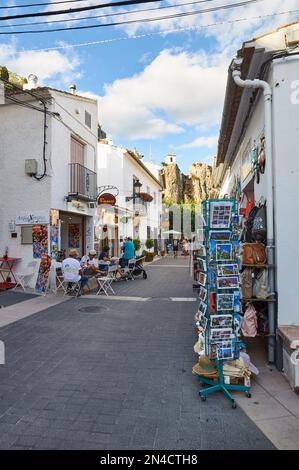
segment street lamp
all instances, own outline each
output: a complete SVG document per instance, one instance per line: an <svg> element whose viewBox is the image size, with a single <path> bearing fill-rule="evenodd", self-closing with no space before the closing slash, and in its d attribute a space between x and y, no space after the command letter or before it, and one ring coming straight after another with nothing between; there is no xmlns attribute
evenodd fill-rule
<svg viewBox="0 0 299 470"><path fill-rule="evenodd" d="M132 196L126 197L126 201L134 200L134 203L136 199L140 197L140 189L142 186L142 182L141 184L139 180L135 180L133 184L133 194Z"/></svg>

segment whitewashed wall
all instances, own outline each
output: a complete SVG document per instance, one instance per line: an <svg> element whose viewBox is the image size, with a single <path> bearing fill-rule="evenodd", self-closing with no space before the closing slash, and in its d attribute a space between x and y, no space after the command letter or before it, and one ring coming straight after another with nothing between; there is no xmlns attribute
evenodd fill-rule
<svg viewBox="0 0 299 470"><path fill-rule="evenodd" d="M24 272L29 261L33 259L32 245L21 245L21 227L16 225L17 238L12 238L8 228L8 223L16 218L17 213L25 211L48 211L52 208L68 211L77 212L75 208L65 202L64 197L68 194L69 186L70 137L73 132L79 135L86 144L86 166L95 171L96 167L97 137L97 103L51 91L55 100L54 104L48 104L49 110L60 112L64 124L53 117L47 116L47 144L46 148L47 166L47 176L39 182L25 173L25 160L33 158L39 162L39 174L43 169L42 161L43 145L43 113L13 104L0 106L0 251L0 255L4 254L5 247L8 246L10 256L19 257L23 260L16 265L16 270ZM91 132L83 123L85 118L85 108L92 116L92 128ZM83 215L92 216L94 211L87 209ZM75 113L75 109L79 110L80 121Z"/></svg>
<svg viewBox="0 0 299 470"><path fill-rule="evenodd" d="M115 185L119 190L119 194L117 197L117 202L118 206L132 208L133 206L126 202L125 197L132 196L133 188L133 176L137 177L142 184L141 192L146 192L148 186L152 197L155 192L155 200L148 204L148 216L140 218L140 224L139 233L140 239L145 241L147 238L147 224L154 230L155 228L159 234L160 218L160 214L162 210L162 206L161 193L159 193L160 187L136 161L125 155L125 149L113 145L100 143L98 145L98 186L109 185ZM133 223L130 217L128 224L119 223L119 234L133 236Z"/></svg>
<svg viewBox="0 0 299 470"><path fill-rule="evenodd" d="M295 58L276 61L273 65L271 73L268 79L273 91L273 143L275 203L275 223L278 305L278 325L299 324L299 317L298 300L296 294L298 288L297 263L299 256L298 234L299 230L299 160L298 156L299 140L299 92L295 93L296 89L299 90L298 74L299 60ZM233 175L240 174L242 150L250 139L255 140L264 129L264 110L263 97L261 96L249 123L237 156L229 172L227 172L222 182L221 195L228 194L233 182ZM255 200L256 204L262 196L267 197L266 173L261 178L260 184L254 183ZM244 181L243 187L250 181L250 176ZM267 158L266 160L266 171L267 173ZM293 95L293 104L291 99Z"/></svg>

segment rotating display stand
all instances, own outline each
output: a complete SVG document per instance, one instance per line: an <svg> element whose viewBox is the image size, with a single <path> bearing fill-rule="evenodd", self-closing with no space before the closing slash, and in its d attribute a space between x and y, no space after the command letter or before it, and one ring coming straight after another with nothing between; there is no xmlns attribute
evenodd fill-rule
<svg viewBox="0 0 299 470"><path fill-rule="evenodd" d="M244 385L231 384L229 376L225 375L223 368L226 361L232 361L239 358L240 346L239 334L241 323L240 277L239 272L240 265L239 250L239 238L241 227L241 220L238 210L238 203L231 199L210 199L202 202L202 214L204 222L203 233L204 244L199 248L197 258L197 286L199 290L198 324L202 327L204 338L204 354L214 363L218 373L217 382L203 375L198 375L199 382L210 386L199 391L200 398L205 401L207 396L220 390L232 404L233 409L237 404L229 391L244 391L250 398L250 379L244 379Z"/></svg>

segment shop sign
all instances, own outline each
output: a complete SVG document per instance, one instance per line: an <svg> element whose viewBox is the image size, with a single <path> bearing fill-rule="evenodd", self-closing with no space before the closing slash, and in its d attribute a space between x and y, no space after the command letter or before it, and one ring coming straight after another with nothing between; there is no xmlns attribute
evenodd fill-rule
<svg viewBox="0 0 299 470"><path fill-rule="evenodd" d="M22 225L49 224L49 212L47 211L35 211L31 212L19 212L16 217L16 222L15 220L16 225Z"/></svg>
<svg viewBox="0 0 299 470"><path fill-rule="evenodd" d="M98 197L98 204L101 205L110 205L114 206L116 203L116 199L114 195L110 193L104 193Z"/></svg>
<svg viewBox="0 0 299 470"><path fill-rule="evenodd" d="M76 208L77 210L82 212L86 212L87 208L88 207L84 204L78 201L74 200L72 202L72 206Z"/></svg>

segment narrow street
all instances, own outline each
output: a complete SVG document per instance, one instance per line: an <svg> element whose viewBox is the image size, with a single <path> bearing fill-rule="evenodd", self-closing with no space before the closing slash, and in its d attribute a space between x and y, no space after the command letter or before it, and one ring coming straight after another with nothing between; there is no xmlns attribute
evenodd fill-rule
<svg viewBox="0 0 299 470"><path fill-rule="evenodd" d="M211 395L204 404L198 397L199 383L190 371L197 358L192 349L197 337L194 330L195 295L191 287L187 260L166 258L147 266L148 278L115 284L116 298L88 296L70 300L1 328L0 339L6 343L6 365L0 367L0 449L7 449L169 449L273 449L273 445L239 407L234 411L222 395Z"/></svg>

